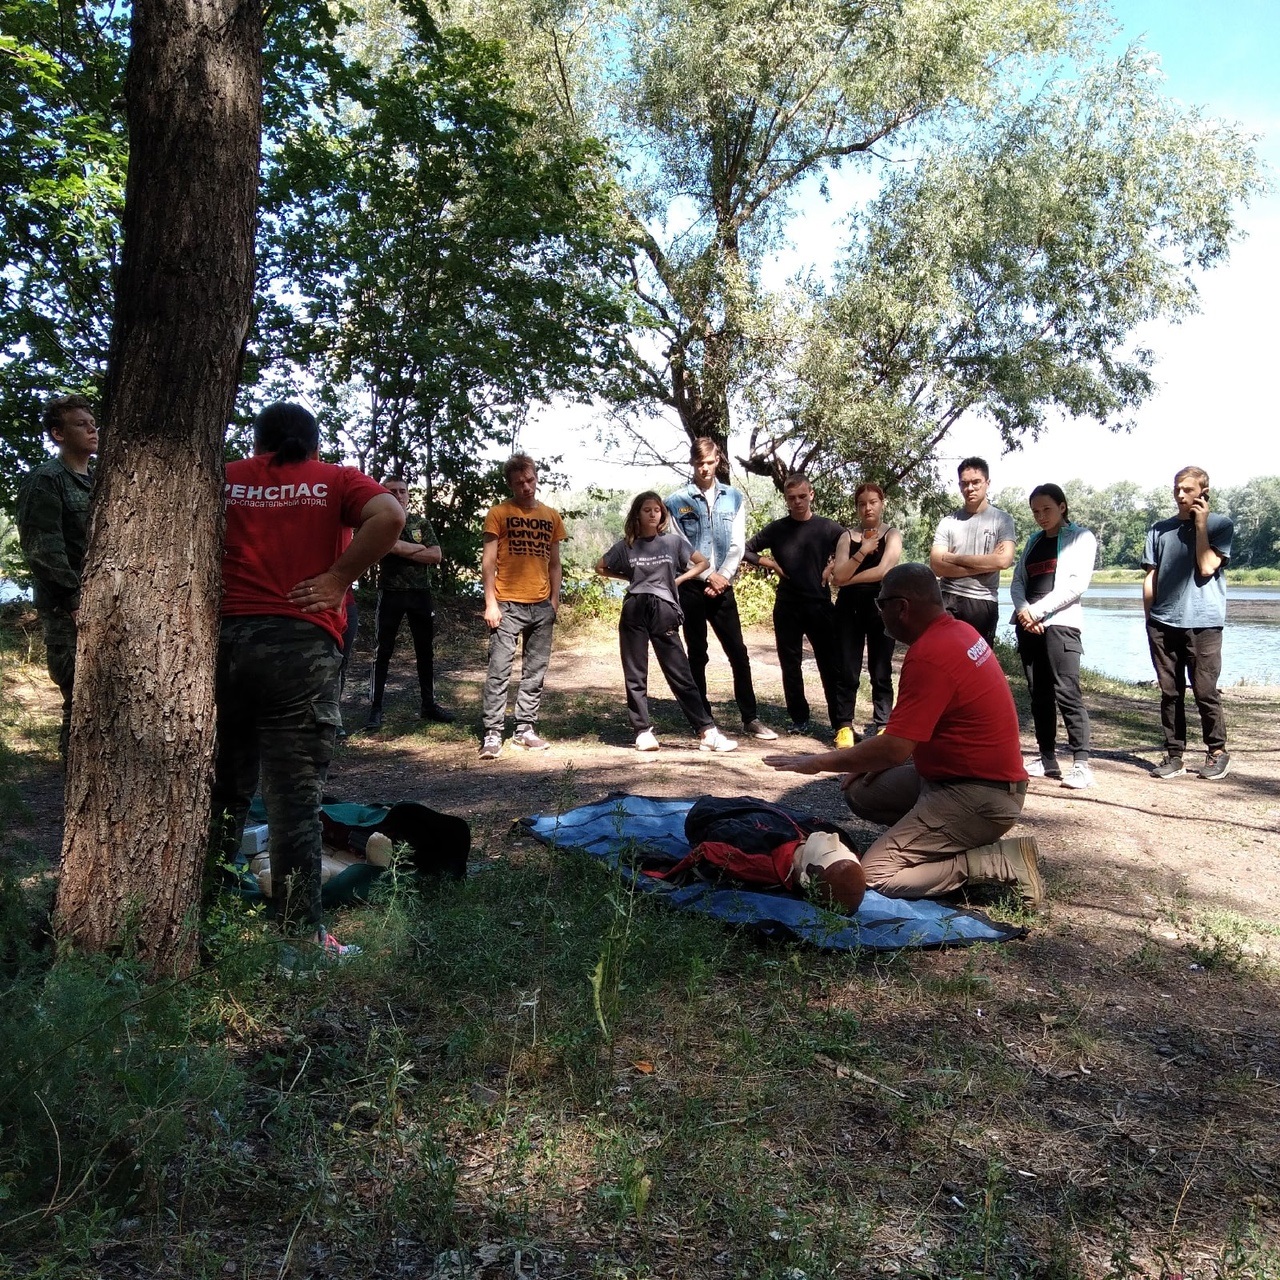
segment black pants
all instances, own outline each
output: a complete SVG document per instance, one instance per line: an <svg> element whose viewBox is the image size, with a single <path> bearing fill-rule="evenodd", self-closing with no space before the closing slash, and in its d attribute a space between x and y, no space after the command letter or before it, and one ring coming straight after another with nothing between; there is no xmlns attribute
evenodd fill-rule
<svg viewBox="0 0 1280 1280"><path fill-rule="evenodd" d="M699 733L714 726L714 722L695 683L679 634L680 611L669 602L651 594L627 595L623 603L619 627L619 642L630 721L637 734L651 728L647 692L649 649L651 644L668 684L692 727Z"/></svg>
<svg viewBox="0 0 1280 1280"><path fill-rule="evenodd" d="M1029 690L1037 744L1042 757L1053 757L1056 748L1057 712L1061 712L1070 748L1076 761L1088 760L1091 739L1088 715L1083 703L1079 681L1082 648L1080 632L1076 627L1047 626L1042 634L1031 633L1018 626L1016 632L1017 646Z"/></svg>
<svg viewBox="0 0 1280 1280"><path fill-rule="evenodd" d="M707 698L706 669L709 661L708 626L715 634L730 664L733 678L734 697L745 726L758 717L758 707L753 685L749 656L743 637L736 601L732 586L716 597L706 596L704 582L695 579L680 585L679 594L684 617L683 629L690 669L706 710L710 715L710 705Z"/></svg>
<svg viewBox="0 0 1280 1280"><path fill-rule="evenodd" d="M805 694L802 671L803 640L807 637L811 645L823 688L830 722L833 728L840 728L838 699L841 677L840 651L836 638L835 611L830 601L783 594L780 589L773 611L776 650L780 665L785 703L789 717L794 724L805 724L810 718L810 707Z"/></svg>
<svg viewBox="0 0 1280 1280"><path fill-rule="evenodd" d="M950 594L944 590L942 598L944 606L949 613L974 627L993 649L999 617L998 602Z"/></svg>
<svg viewBox="0 0 1280 1280"><path fill-rule="evenodd" d="M836 625L841 654L841 683L837 711L837 725L853 725L857 695L865 654L873 702L873 725L882 731L887 722L893 706L892 664L895 642L885 631L875 601L879 586L852 591L845 589L838 594L836 604Z"/></svg>
<svg viewBox="0 0 1280 1280"><path fill-rule="evenodd" d="M338 696L340 705L344 693L347 674L358 636L359 626L359 609L353 597L347 605L346 623L342 645L342 655L339 673Z"/></svg>
<svg viewBox="0 0 1280 1280"><path fill-rule="evenodd" d="M1149 647L1161 694L1161 718L1165 749L1168 755L1181 758L1186 748L1185 692L1189 682L1201 721L1203 738L1208 752L1215 755L1226 747L1226 724L1217 683L1221 669L1222 628L1183 629L1148 620L1147 631Z"/></svg>
<svg viewBox="0 0 1280 1280"><path fill-rule="evenodd" d="M376 618L376 650L371 683L371 709L376 710L382 707L387 674L402 619L407 616L415 651L422 709L429 712L434 703L433 642L434 635L432 597L428 590L382 590L378 595Z"/></svg>

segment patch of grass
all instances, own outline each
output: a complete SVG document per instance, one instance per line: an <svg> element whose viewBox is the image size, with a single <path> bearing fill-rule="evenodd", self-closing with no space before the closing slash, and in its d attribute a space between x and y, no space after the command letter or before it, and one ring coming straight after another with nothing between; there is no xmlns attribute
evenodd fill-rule
<svg viewBox="0 0 1280 1280"><path fill-rule="evenodd" d="M1186 948L1187 954L1206 970L1240 974L1256 972L1264 963L1262 955L1251 943L1256 936L1280 937L1280 926L1272 922L1259 922L1233 911L1218 909L1189 912L1186 926L1193 934Z"/></svg>

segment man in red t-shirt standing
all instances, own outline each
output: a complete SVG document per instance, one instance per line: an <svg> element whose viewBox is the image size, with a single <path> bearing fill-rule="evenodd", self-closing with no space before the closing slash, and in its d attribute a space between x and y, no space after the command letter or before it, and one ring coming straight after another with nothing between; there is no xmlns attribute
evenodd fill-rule
<svg viewBox="0 0 1280 1280"><path fill-rule="evenodd" d="M1017 884L1025 904L1038 909L1045 897L1034 837L1002 838L1020 817L1028 778L1022 764L1017 714L1008 683L989 645L974 628L945 611L935 575L926 564L897 565L884 576L877 601L887 633L907 644L897 699L884 733L846 749L807 756L766 756L765 762L775 768L802 773L841 772L845 800L858 816L890 827L862 856L868 886L889 897L920 898L947 894L975 884Z"/></svg>
<svg viewBox="0 0 1280 1280"><path fill-rule="evenodd" d="M226 853L239 846L250 801L260 785L269 831L272 899L285 927L311 934L326 953L338 959L356 949L340 945L323 926L320 895L321 849L320 802L338 726L338 677L345 620L344 599L353 580L390 550L404 525L404 511L393 496L357 469L318 462L318 430L314 417L300 405L280 403L265 408L255 422L255 456L226 466L222 617L216 677L218 736L212 811Z"/></svg>

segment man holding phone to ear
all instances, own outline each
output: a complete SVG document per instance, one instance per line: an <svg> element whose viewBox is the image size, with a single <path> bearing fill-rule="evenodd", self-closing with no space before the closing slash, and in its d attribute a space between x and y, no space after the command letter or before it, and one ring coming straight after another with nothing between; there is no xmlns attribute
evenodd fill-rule
<svg viewBox="0 0 1280 1280"><path fill-rule="evenodd" d="M1230 518L1209 512L1209 475L1198 467L1185 467L1175 474L1173 493L1178 515L1155 523L1149 531L1143 557L1143 595L1149 646L1161 694L1161 718L1166 756L1153 770L1155 778L1168 779L1185 774L1184 755L1186 744L1185 692L1189 683L1201 721L1207 756L1198 776L1211 782L1224 778L1230 768L1224 715L1217 685L1221 669L1222 636L1226 614L1225 571L1230 559L1233 528Z"/></svg>

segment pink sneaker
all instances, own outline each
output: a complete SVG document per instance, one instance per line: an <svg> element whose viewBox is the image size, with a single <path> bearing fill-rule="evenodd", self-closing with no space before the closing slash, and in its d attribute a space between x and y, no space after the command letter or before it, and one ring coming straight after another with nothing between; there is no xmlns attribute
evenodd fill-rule
<svg viewBox="0 0 1280 1280"><path fill-rule="evenodd" d="M362 948L354 944L342 944L321 925L317 933L316 941L323 955L329 959L341 962L362 954Z"/></svg>

